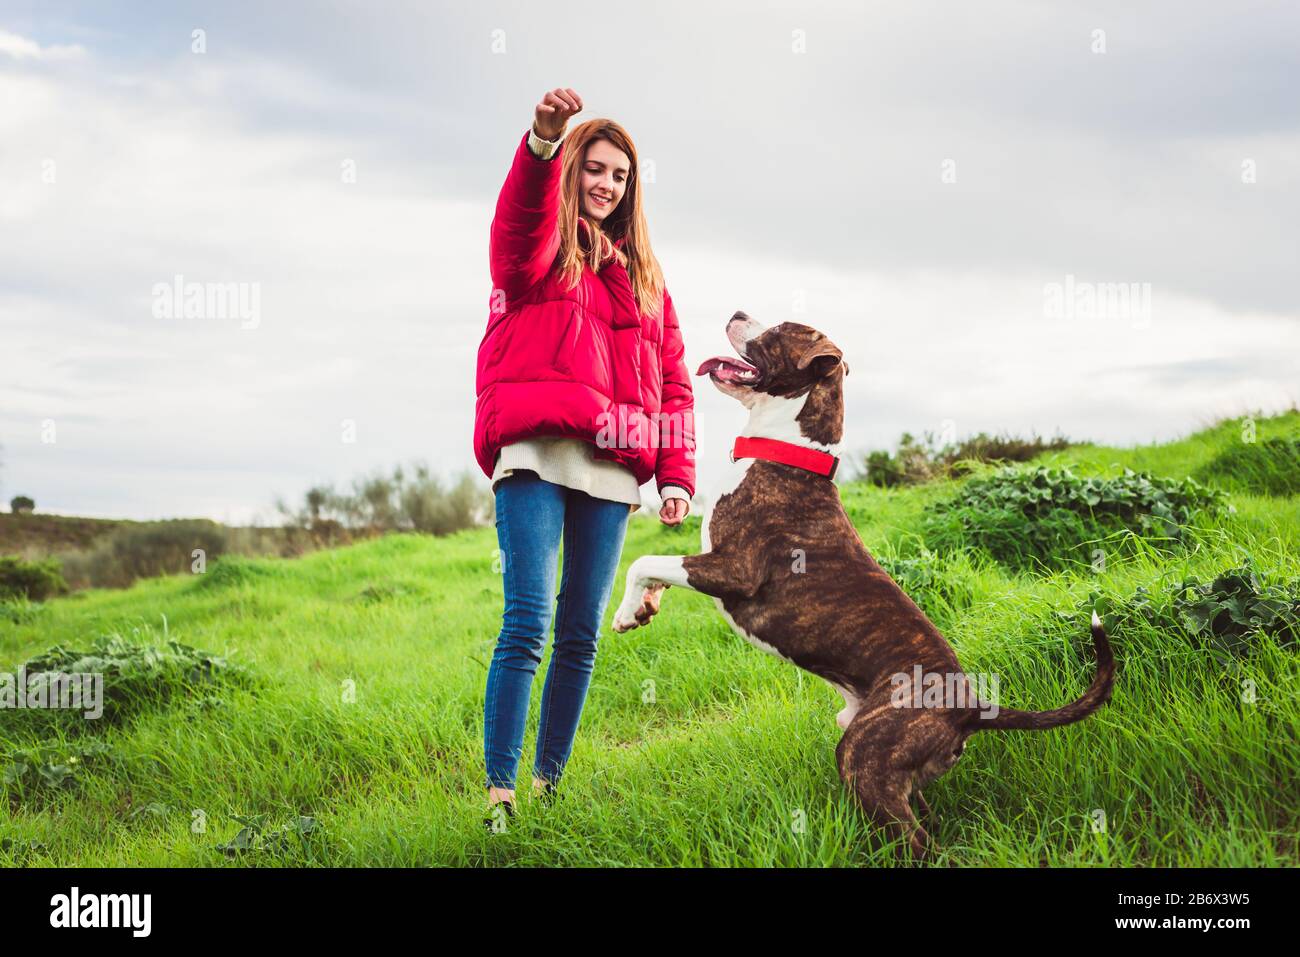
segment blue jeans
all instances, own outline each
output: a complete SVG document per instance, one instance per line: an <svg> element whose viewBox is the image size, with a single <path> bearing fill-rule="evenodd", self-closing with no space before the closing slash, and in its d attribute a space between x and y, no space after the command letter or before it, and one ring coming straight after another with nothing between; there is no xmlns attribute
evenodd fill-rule
<svg viewBox="0 0 1300 957"><path fill-rule="evenodd" d="M611 595L630 512L629 504L601 499L540 479L534 471L519 470L502 479L496 490L496 519L504 582L503 624L488 672L483 716L487 787L514 788L534 675L540 663L550 623L559 548L563 537L563 570L555 612L554 644L542 694L534 775L546 781L557 782L569 757L592 674L599 628Z"/></svg>

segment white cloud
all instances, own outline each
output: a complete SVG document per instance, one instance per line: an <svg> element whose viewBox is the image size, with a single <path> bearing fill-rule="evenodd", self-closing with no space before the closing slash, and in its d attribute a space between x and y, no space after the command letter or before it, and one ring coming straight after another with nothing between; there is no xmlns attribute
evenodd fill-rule
<svg viewBox="0 0 1300 957"><path fill-rule="evenodd" d="M52 45L42 47L39 43L14 33L0 30L0 53L17 60L36 60L53 61L75 59L85 56L86 50L79 45Z"/></svg>
<svg viewBox="0 0 1300 957"><path fill-rule="evenodd" d="M962 436L982 431L1052 434L1059 429L1071 437L1117 443L1173 439L1209 420L1254 409L1280 409L1299 399L1293 356L1300 354L1300 323L1266 314L1230 313L1211 303L1154 288L1148 319L1062 319L1045 316L1043 284L1064 281L1061 275L920 271L906 273L812 268L672 243L660 251L669 286L681 313L689 363L732 351L723 334L724 321L740 308L765 325L798 321L821 329L840 346L851 369L846 385L845 449L891 447L902 431L940 433L948 422ZM696 380L701 472L718 475L745 415L737 403ZM1223 374L1204 375L1206 363L1222 366Z"/></svg>
<svg viewBox="0 0 1300 957"><path fill-rule="evenodd" d="M471 468L475 353L488 312L487 233L494 200L536 92L555 83L553 59L599 26L522 9L411 11L412 21L269 14L250 30L248 9L211 13L208 54L187 53L192 13L92 32L95 57L0 33L0 436L5 494L32 493L40 507L90 515L253 517L280 494L417 457L444 469ZM1254 74L1233 86L1252 95L1216 107L1207 92L1166 124L1142 78L1178 74L1177 49L1206 58L1205 41L1180 19L1174 51L1111 10L1111 60L1069 59L1082 26L1039 13L1008 19L909 5L859 18L808 17L809 56L790 57L788 13L766 8L741 22L715 11L683 34L686 14L645 24L647 61L620 45L592 44L572 83L588 95L592 113L624 119L660 175L647 196L653 237L684 326L689 363L727 349L721 324L738 308L767 323L793 319L824 329L849 355L847 448L876 447L951 419L959 432L1033 429L1117 442L1172 437L1215 415L1290 402L1300 323L1270 315L1295 294L1281 263L1293 261L1298 133L1265 104ZM1044 319L1042 287L1070 272L1089 282L1150 281L1155 301L1150 325ZM262 320L244 330L237 319L155 320L150 290L180 273L189 281L259 283ZM703 493L743 420L741 408L696 379ZM511 55L492 58L487 24L508 30ZM958 184L938 183L938 158L958 157ZM1259 184L1240 183L1240 156L1259 159ZM342 421L356 421L357 443L342 442ZM45 421L57 424L58 443L40 441ZM1146 90L1142 110L1118 94ZM342 182L343 162L355 162L356 183ZM1270 120L1252 127L1241 117L1254 109ZM1221 68L1193 77L1204 92Z"/></svg>
<svg viewBox="0 0 1300 957"><path fill-rule="evenodd" d="M1 306L7 342L0 364L0 436L6 447L6 487L28 489L49 508L93 514L186 515L225 499L223 514L248 517L280 490L292 496L316 477L343 477L402 458L457 459L439 447L444 435L468 453L473 399L473 347L486 292L486 236L490 209L455 198L441 199L411 185L407 169L369 158L364 145L324 132L269 132L244 125L215 67L190 73L184 60L144 81L107 83L85 74L0 74L0 100L41 105L6 117L0 175L4 179ZM178 273L190 281L259 283L262 319L257 329L241 329L239 319L155 319L150 291ZM113 476L153 468L158 478L129 496ZM57 450L40 443L40 425L48 419L59 425ZM358 444L341 442L340 421L358 420ZM309 76L289 84L296 101L311 97ZM357 183L343 183L340 163L357 159ZM188 470L184 482L166 474L182 459Z"/></svg>

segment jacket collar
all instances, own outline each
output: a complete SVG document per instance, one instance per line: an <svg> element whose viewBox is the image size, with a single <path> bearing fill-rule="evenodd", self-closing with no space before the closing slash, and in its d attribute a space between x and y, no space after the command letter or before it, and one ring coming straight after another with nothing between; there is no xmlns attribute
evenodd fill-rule
<svg viewBox="0 0 1300 957"><path fill-rule="evenodd" d="M768 438L741 436L735 439L731 455L732 461L742 458L754 458L797 467L831 479L835 476L840 461L838 457L826 452L793 443Z"/></svg>

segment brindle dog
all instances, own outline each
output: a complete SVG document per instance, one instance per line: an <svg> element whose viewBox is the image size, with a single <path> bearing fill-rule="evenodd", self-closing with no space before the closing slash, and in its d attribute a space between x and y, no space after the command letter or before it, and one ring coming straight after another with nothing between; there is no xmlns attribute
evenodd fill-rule
<svg viewBox="0 0 1300 957"><path fill-rule="evenodd" d="M1098 670L1089 688L1073 703L1050 711L1020 711L981 700L948 642L868 552L843 508L832 479L806 467L734 455L730 476L702 523L702 553L690 556L645 556L633 562L613 627L617 633L648 624L659 609L662 590L673 585L712 595L723 616L744 639L828 681L843 697L846 705L836 718L844 733L835 752L840 775L874 822L896 837L905 837L918 860L932 850L930 837L911 810L913 793L924 815L930 812L920 789L955 765L969 736L980 730L1047 729L1079 721L1110 700L1115 660L1096 614L1091 623ZM727 324L727 336L743 361L728 356L709 359L697 371L750 410L744 436L765 438L836 457L842 437L844 361L841 352L821 331L788 321L767 330L740 311Z"/></svg>

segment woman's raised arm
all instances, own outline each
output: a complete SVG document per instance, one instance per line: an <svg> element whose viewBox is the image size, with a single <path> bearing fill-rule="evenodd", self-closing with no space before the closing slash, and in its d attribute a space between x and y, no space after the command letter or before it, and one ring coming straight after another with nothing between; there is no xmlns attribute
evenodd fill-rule
<svg viewBox="0 0 1300 957"><path fill-rule="evenodd" d="M511 303L522 297L547 274L559 247L557 227L562 146L548 159L541 159L531 152L526 133L517 148L512 166L498 199L490 233L490 269L494 288L504 294L503 311L509 311ZM533 132L542 139L555 140L563 135L568 118L582 109L582 101L576 92L567 88L558 88L545 94L535 108Z"/></svg>

